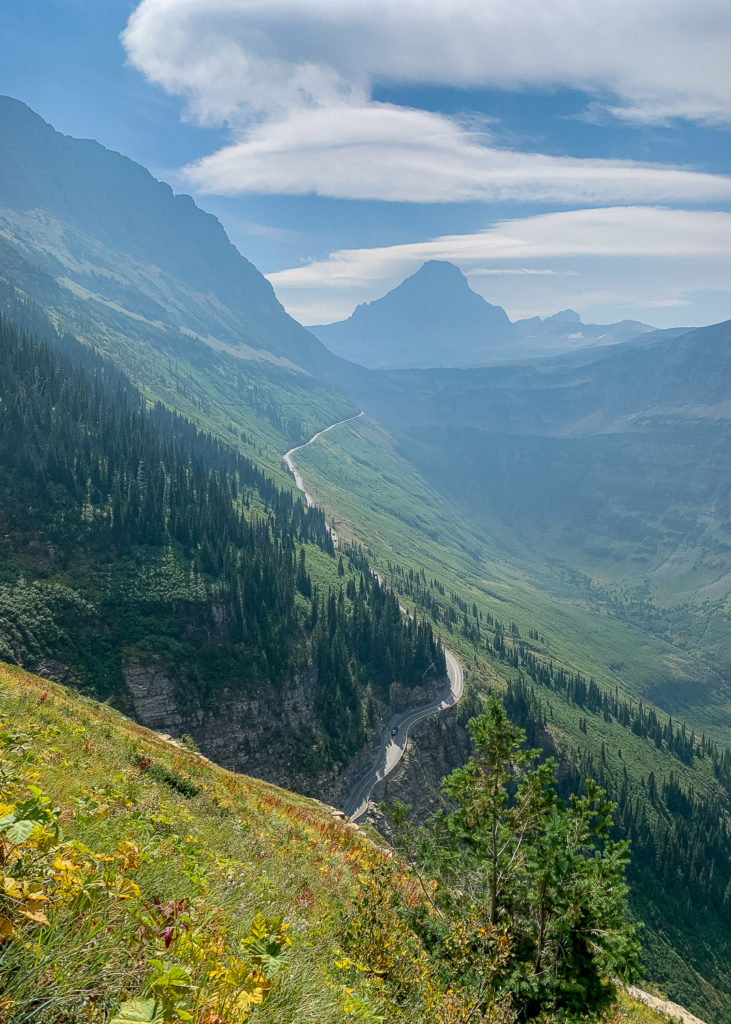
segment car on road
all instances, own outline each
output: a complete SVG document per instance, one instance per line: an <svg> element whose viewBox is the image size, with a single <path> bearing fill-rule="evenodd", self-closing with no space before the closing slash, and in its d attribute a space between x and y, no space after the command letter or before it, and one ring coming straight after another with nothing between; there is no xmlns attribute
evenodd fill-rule
<svg viewBox="0 0 731 1024"><path fill-rule="evenodd" d="M397 735L398 731L398 726L396 726L392 728L391 732L391 736L394 737Z"/></svg>

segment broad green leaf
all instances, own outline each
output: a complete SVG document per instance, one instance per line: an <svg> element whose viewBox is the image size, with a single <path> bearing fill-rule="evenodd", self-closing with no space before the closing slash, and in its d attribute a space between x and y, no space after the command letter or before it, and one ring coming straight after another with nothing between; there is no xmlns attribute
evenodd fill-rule
<svg viewBox="0 0 731 1024"><path fill-rule="evenodd" d="M162 1007L157 1000L137 997L122 1004L117 1013L108 1024L164 1024Z"/></svg>
<svg viewBox="0 0 731 1024"><path fill-rule="evenodd" d="M4 829L4 833L9 841L16 846L26 841L38 825L38 821L25 819L16 822L8 827Z"/></svg>
<svg viewBox="0 0 731 1024"><path fill-rule="evenodd" d="M191 986L191 978L187 971L179 965L174 964L168 965L154 958L150 963L158 972L149 983L150 988L164 992L171 990L185 991Z"/></svg>

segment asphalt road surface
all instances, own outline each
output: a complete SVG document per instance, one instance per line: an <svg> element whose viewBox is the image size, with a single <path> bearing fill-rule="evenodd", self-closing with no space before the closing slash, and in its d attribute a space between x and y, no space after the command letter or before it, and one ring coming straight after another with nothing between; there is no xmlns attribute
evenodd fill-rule
<svg viewBox="0 0 731 1024"><path fill-rule="evenodd" d="M362 411L355 415L334 423L313 435L313 437L303 444L292 448L283 456L283 460L294 477L296 485L303 493L308 507L313 507L315 503L311 495L306 491L302 476L296 468L292 458L294 454L310 445L322 436L336 427L343 424L359 418L365 414Z"/></svg>
<svg viewBox="0 0 731 1024"><path fill-rule="evenodd" d="M406 748L409 729L414 725L425 718L449 708L458 702L463 692L463 674L461 664L452 652L445 648L445 653L450 687L448 695L432 703L393 715L387 726L386 737L373 764L364 775L360 776L354 783L343 807L343 812L355 821L363 816L367 808L370 795L375 785L389 774L401 759ZM394 737L391 731L397 727L397 732Z"/></svg>

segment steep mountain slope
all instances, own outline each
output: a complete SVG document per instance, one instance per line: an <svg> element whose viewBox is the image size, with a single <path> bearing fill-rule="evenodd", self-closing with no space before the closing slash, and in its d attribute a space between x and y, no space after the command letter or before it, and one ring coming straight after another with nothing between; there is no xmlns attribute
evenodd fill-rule
<svg viewBox="0 0 731 1024"><path fill-rule="evenodd" d="M158 406L149 412L125 377L71 340L51 337L70 354L65 359L48 347L30 342L0 318L0 470L2 561L0 592L0 655L116 702L146 724L192 734L218 761L337 798L342 765L363 746L396 682L408 688L420 687L446 670L428 625L402 620L396 598L382 589L362 556L357 564L336 559L322 513L277 487L251 463Z"/></svg>
<svg viewBox="0 0 731 1024"><path fill-rule="evenodd" d="M348 376L352 371L283 311L266 279L230 244L218 220L200 210L189 197L176 195L137 164L92 142L63 137L23 104L4 97L0 101L0 276L44 307L56 325L99 350L124 367L152 401L160 400L237 446L243 439L275 476L279 475L281 453L336 419L357 411L340 391L311 374Z"/></svg>
<svg viewBox="0 0 731 1024"><path fill-rule="evenodd" d="M154 179L145 168L91 140L79 140L61 135L25 105L8 97L0 97L0 201L2 220L11 225L15 241L42 252L50 269L76 294L138 314L146 308L152 320L199 332L206 339L217 329L221 343L264 350L306 367L328 359L314 338L284 312L267 280L231 245L218 219L200 210L189 196L173 194L169 186Z"/></svg>
<svg viewBox="0 0 731 1024"><path fill-rule="evenodd" d="M605 693L637 694L652 683L706 682L706 668L679 648L675 636L660 636L635 622L611 617L595 607L593 586L577 573L555 568L521 548L517 558L506 541L516 541L494 516L489 530L458 494L439 494L443 484L414 469L428 431L439 432L453 419L465 434L470 428L454 408L465 398L489 420L492 403L504 401L503 414L515 404L514 431L525 416L530 431L563 433L565 423L576 429L601 399L601 375L592 381L585 354L565 363L533 407L545 367L527 384L521 368L503 367L490 377L435 373L407 374L362 373L332 357L277 308L266 310L266 289L253 288L251 317L235 311L236 294L199 289L183 260L155 267L147 258L159 258L149 238L127 243L117 215L103 214L103 232L39 181L34 187L39 209L24 209L35 199L6 194L19 208L4 207L1 244L2 275L26 296L34 296L59 326L106 353L128 372L149 402L161 401L228 444L217 456L221 475L241 453L251 460L286 506L292 480L281 470L281 453L308 438L315 430L358 411L358 405L324 381L341 380L355 397L393 423L396 441L368 416L344 427L335 444L330 434L301 454L309 461L305 480L313 463L323 470L315 479L315 494L326 498L328 511L349 521L342 535L368 540L392 584L432 618L435 628L456 637L476 676L487 666L500 674L524 672L519 645L530 629L540 635L530 646L558 670L595 674ZM87 437L71 436L66 454L80 447L89 470L83 479L68 471L70 461L53 446L54 457L64 472L58 492L57 467L49 467L43 431L36 430L30 487L49 488L59 499L60 519L37 520L33 537L16 530L5 531L8 556L3 584L13 585L9 611L25 619L12 638L22 644L39 636L59 645L85 642L115 669L107 678L118 679L120 659L130 653L143 663L133 682L142 698L162 696L163 711L173 708L178 718L166 718L148 703L151 724L192 732L224 763L283 773L268 777L293 779L299 769L307 787L321 766L321 750L328 748L326 715L333 712L330 737L348 744L364 734L352 724L369 725L368 687L361 660L339 612L341 584L346 621L352 624L363 570L363 588L371 581L360 555L344 561L342 578L335 560L321 546L305 544L307 576L324 591L334 581L333 601L317 608L317 627L332 643L324 643L323 669L335 686L324 691L319 707L312 688L314 676L305 672L298 692L264 689L255 704L241 700L240 669L261 646L254 637L250 649L232 651L224 634L238 627L237 617L219 616L216 587L232 584L230 544L240 526L223 517L193 527L213 527L208 544L180 538L171 577L150 570L156 551L143 550L136 536L127 561L113 549L111 565L99 571L106 586L110 577L115 590L100 610L94 572L88 572L94 530L109 528L108 501L99 480L101 461ZM566 747L600 758L600 740L623 736L609 754L612 772L627 767L633 802L646 793L648 773L672 756L666 749L656 754L650 736L638 736L615 719L605 724L602 713L572 705L560 722ZM295 629L284 629L269 649L286 661L306 653L300 638L312 624L314 603L301 592L294 594ZM78 594L82 601L65 607L64 631L54 632L57 620L37 603L38 592L60 598L67 592L52 589L57 583ZM266 745L273 732L293 745L263 769L238 742L242 733L254 747ZM210 679L232 684L202 709L197 694L206 675L185 678L213 647L217 656L207 660ZM237 481L237 496L227 494L246 522L272 505L256 488L246 491L247 509ZM291 554L299 545L301 524L286 521L272 524L269 538ZM692 756L684 787L710 784L711 761ZM125 187L107 198L118 213L138 195L128 178L111 176ZM636 403L610 402L608 423L634 422ZM127 493L140 497L139 459L123 464ZM164 190L154 193L195 234L188 212ZM132 630L133 650L124 652L116 619L119 604ZM477 644L472 606L494 620ZM108 170L113 155L66 140L77 155L93 152ZM565 405L564 396L582 396L581 382L589 375L589 399L577 402L577 414ZM709 984L686 969L682 979L697 996ZM35 378L26 378L24 392L36 403L45 394ZM497 620L514 636L500 659ZM55 564L56 552L76 551L79 538L83 549L79 558ZM709 936L703 923L687 957L692 959ZM31 657L62 662L58 650L30 650ZM401 620L393 600L380 603L392 625ZM717 970L714 955L697 961L708 979ZM427 574L429 600L420 604L414 597ZM712 702L691 709L715 719L717 706ZM7 493L22 494L16 465ZM236 262L233 290L250 274ZM19 293L8 285L0 298L17 304ZM39 331L37 313L27 305L28 325ZM150 477L164 484L167 471L159 464ZM689 874L692 860L684 850L678 863ZM54 533L52 551L42 545L45 533ZM675 951L683 946L676 930L669 941ZM152 418L164 423L170 412L156 410ZM501 445L490 424L488 445ZM119 456L115 447L105 455L108 465ZM203 558L212 558L212 572L198 565ZM620 369L615 376L617 389L626 384ZM381 640L370 647L383 654L387 646ZM222 242L217 252L222 260L230 257ZM170 523L158 520L156 526L165 535ZM683 395L659 394L678 404ZM336 682L344 677L354 684L343 689ZM217 446L206 444L204 463ZM188 245L187 234L177 239L181 250ZM418 438L410 435L410 427L424 428ZM232 696L239 700L240 715L233 712ZM68 188L75 190L74 174L67 174ZM10 147L14 135L8 130L3 142ZM550 690L550 704L564 698ZM45 672L55 672L54 665L39 665ZM511 482L500 482L509 497ZM147 230L145 221L137 226L142 236ZM172 689L184 699L169 700ZM82 641L70 636L79 629Z"/></svg>
<svg viewBox="0 0 731 1024"><path fill-rule="evenodd" d="M0 665L0 769L3 775L2 836L5 884L0 900L0 1006L4 1019L19 1024L77 1024L115 1020L159 1022L174 1020L245 1022L256 1007L256 1021L298 1024L308 1019L334 1024L356 1008L362 1015L402 1003L392 985L337 964L349 946L348 923L359 918L362 881L376 873L404 886L384 854L351 825L333 816L331 808L251 778L228 773L192 750L143 729L111 709L9 666ZM403 1019L422 1022L427 987L424 979ZM418 939L398 949L412 969L418 965ZM126 1001L130 1017L115 1017Z"/></svg>
<svg viewBox="0 0 731 1024"><path fill-rule="evenodd" d="M428 261L414 274L380 299L359 305L348 320L310 328L336 354L370 368L417 367L421 368L474 366L503 360L565 351L592 344L616 344L653 329L631 320L605 326L583 324L578 314L568 309L543 320L538 317L511 323L502 307L492 305L471 289L465 277L457 267L447 261Z"/></svg>

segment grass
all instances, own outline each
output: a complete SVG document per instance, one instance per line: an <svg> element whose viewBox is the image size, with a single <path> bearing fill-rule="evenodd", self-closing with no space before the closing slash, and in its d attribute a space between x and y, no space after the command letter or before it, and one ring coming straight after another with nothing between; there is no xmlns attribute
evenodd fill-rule
<svg viewBox="0 0 731 1024"><path fill-rule="evenodd" d="M223 964L238 957L256 914L285 920L290 943L273 992L256 1012L259 1022L341 1021L347 986L334 963L339 953L339 926L354 895L357 872L378 853L362 837L333 818L330 809L262 782L223 771L200 756L165 741L105 707L11 667L0 667L3 810L29 797L29 786L39 787L61 830L60 840L38 837L24 860L29 872L36 865L35 891L43 890L50 898L42 903L49 925L22 919L11 940L0 945L0 1019L24 1022L107 1020L123 1000L146 991L153 976L152 959L182 966L214 1005L213 988L196 969L203 953ZM129 870L121 870L120 850L131 849ZM100 889L99 880L111 864L111 885ZM167 949L163 932L172 923L174 936ZM191 950L190 935L199 938L204 951ZM165 915L168 907L183 909Z"/></svg>
<svg viewBox="0 0 731 1024"><path fill-rule="evenodd" d="M299 454L298 463L311 493L334 521L341 536L356 539L373 551L374 563L385 575L389 559L411 569L423 568L428 578L437 577L448 590L505 622L515 621L524 635L533 627L549 640L551 655L569 668L594 676L602 686L660 705L725 745L731 737L731 716L727 700L717 688L718 675L691 653L631 622L609 614L597 592L581 574L550 570L504 550L496 538L479 530L475 523L435 492L413 466L398 453L394 439L381 426L364 417L327 434Z"/></svg>
<svg viewBox="0 0 731 1024"><path fill-rule="evenodd" d="M457 1022L452 995L440 986L423 951L388 909L394 890L414 902L419 888L382 850L319 803L217 767L198 754L138 726L111 709L11 666L0 665L0 842L3 882L0 898L0 1019L11 1024L73 1024L114 1021L122 1006L139 1013L126 1019L232 1024L251 1018L262 1024L340 1024L344 1019ZM662 1019L622 996L603 1024L651 1024ZM362 891L385 885L368 919L363 917ZM383 969L384 951L394 954ZM380 958L377 971L368 956ZM365 919L375 934L362 930Z"/></svg>

